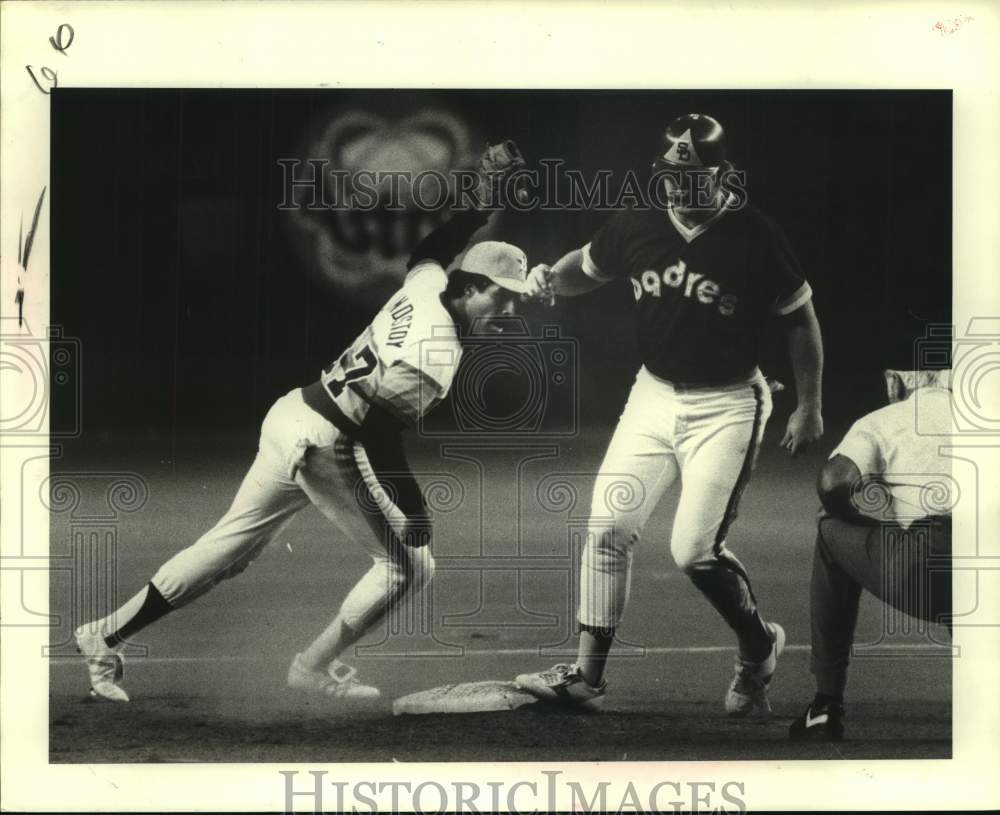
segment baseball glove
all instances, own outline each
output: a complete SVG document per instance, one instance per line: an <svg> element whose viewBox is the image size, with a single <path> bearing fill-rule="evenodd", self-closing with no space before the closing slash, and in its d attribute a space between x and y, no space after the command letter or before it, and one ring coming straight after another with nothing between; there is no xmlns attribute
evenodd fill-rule
<svg viewBox="0 0 1000 815"><path fill-rule="evenodd" d="M489 209L501 207L505 202L504 196L514 194L521 200L523 193L523 184L515 182L512 189L506 182L510 175L526 167L526 163L517 145L511 140L506 140L498 144L487 146L478 163L477 170L479 184L474 193L479 208Z"/></svg>

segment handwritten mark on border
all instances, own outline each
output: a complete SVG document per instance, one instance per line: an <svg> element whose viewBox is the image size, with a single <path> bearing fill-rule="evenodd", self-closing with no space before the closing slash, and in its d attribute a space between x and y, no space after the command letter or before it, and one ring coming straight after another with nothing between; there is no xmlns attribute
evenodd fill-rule
<svg viewBox="0 0 1000 815"><path fill-rule="evenodd" d="M28 264L47 188L46 185L41 192L35 208L31 224L27 236L23 239L23 212L19 228L18 262L23 271L27 272ZM19 276L15 302L18 308L18 323L20 327L23 322L23 312L24 290L21 279Z"/></svg>
<svg viewBox="0 0 1000 815"><path fill-rule="evenodd" d="M72 44L75 36L75 32L71 25L64 23L58 27L55 37L49 37L49 41L53 48L65 56L68 49Z"/></svg>

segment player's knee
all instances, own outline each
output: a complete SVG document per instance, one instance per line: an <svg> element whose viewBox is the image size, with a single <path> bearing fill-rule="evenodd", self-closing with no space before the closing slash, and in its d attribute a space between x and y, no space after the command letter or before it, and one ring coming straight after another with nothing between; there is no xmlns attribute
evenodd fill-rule
<svg viewBox="0 0 1000 815"><path fill-rule="evenodd" d="M632 525L621 522L610 522L598 524L591 524L588 529L587 547L597 552L627 552L639 541L639 532Z"/></svg>
<svg viewBox="0 0 1000 815"><path fill-rule="evenodd" d="M397 590L406 591L414 591L424 587L432 580L435 570L435 561L429 550L425 548L415 549L405 548L400 557L394 560L391 565L391 579Z"/></svg>
<svg viewBox="0 0 1000 815"><path fill-rule="evenodd" d="M700 540L673 539L671 543L671 554L678 568L686 574L690 575L706 565L716 560L711 543Z"/></svg>
<svg viewBox="0 0 1000 815"><path fill-rule="evenodd" d="M602 573L610 573L626 568L631 556L633 547L638 539L638 532L631 528L619 524L593 525L589 528L587 539L583 554L583 564L585 568Z"/></svg>
<svg viewBox="0 0 1000 815"><path fill-rule="evenodd" d="M420 549L419 556L415 560L411 569L413 588L416 589L422 588L429 584L433 578L436 568L436 563L434 558L428 549Z"/></svg>

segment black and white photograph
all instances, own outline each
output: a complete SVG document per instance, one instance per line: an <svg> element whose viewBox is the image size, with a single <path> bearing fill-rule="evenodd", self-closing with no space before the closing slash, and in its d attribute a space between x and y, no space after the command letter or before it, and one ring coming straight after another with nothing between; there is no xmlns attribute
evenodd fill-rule
<svg viewBox="0 0 1000 815"><path fill-rule="evenodd" d="M931 760L962 773L973 713L960 674L971 659L984 684L996 670L995 549L989 537L991 442L997 432L996 287L988 269L959 269L971 197L956 196L967 105L949 83L678 82L676 75L604 83L478 82L455 66L432 82L209 82L63 82L87 29L53 11L43 59L16 79L44 103L47 174L4 201L3 431L5 543L6 665L30 653L44 720L33 733L49 770L143 773L185 764L268 775L266 809L322 811L743 811L760 800L826 809L805 778L832 779L851 766L886 775L875 806ZM769 799L754 774L795 762L798 789ZM983 211L995 212L996 156L982 157ZM356 765L408 767L424 780L397 784ZM950 14L932 36L959 36L976 18ZM117 789L80 807L115 810Z"/></svg>

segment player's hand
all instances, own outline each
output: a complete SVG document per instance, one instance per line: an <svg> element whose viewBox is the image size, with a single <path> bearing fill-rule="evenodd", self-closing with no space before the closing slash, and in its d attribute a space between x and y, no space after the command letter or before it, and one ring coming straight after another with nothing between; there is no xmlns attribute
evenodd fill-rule
<svg viewBox="0 0 1000 815"><path fill-rule="evenodd" d="M793 456L822 437L824 428L820 410L816 408L799 406L789 418L785 434L780 443Z"/></svg>
<svg viewBox="0 0 1000 815"><path fill-rule="evenodd" d="M551 307L555 302L555 295L552 282L553 276L553 269L548 264L538 264L531 269L526 279L526 287L525 298L542 302Z"/></svg>

